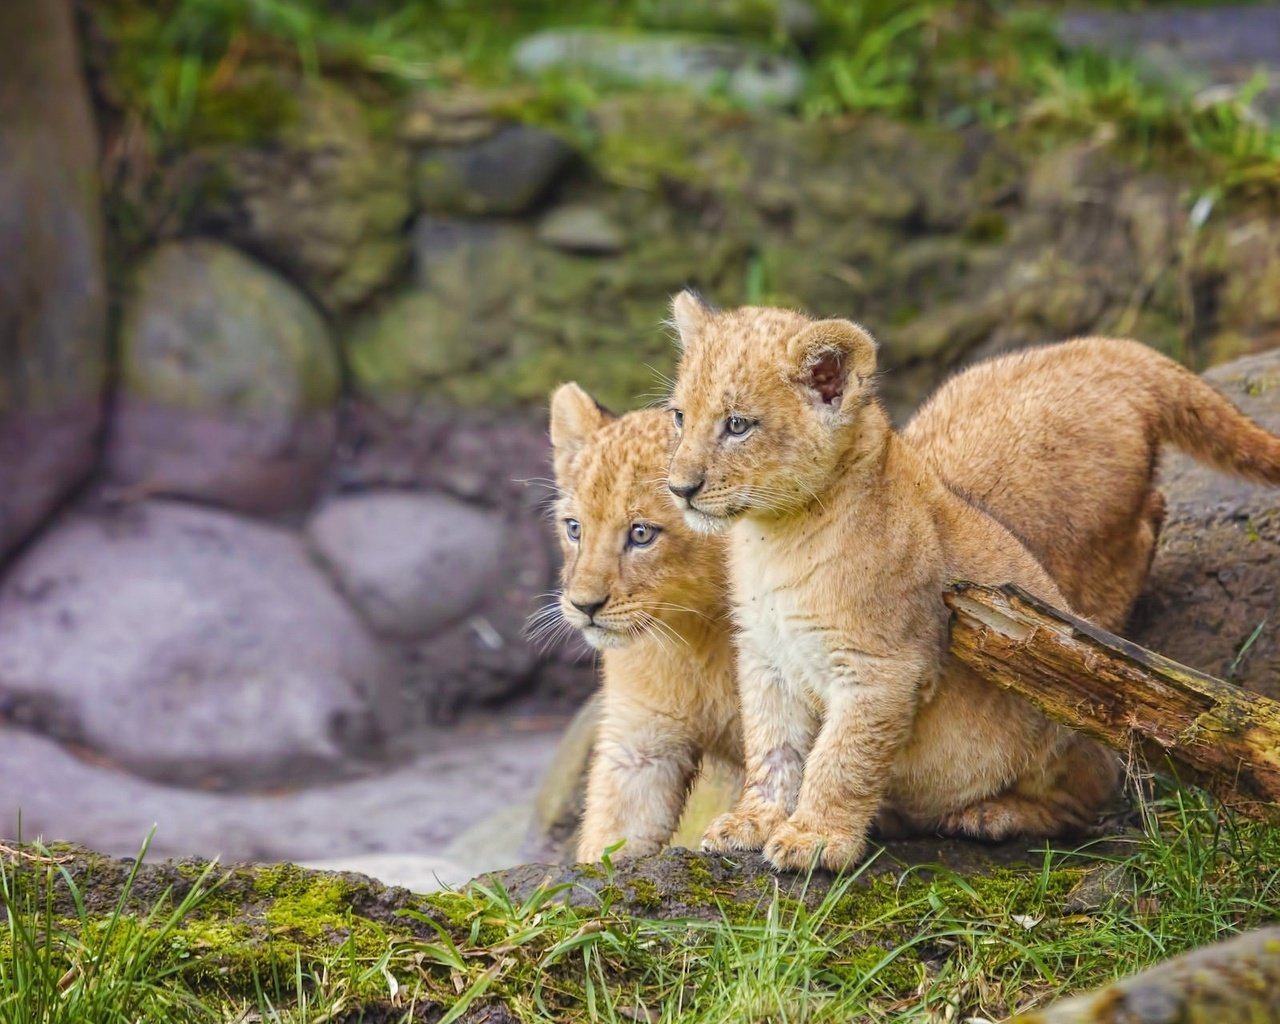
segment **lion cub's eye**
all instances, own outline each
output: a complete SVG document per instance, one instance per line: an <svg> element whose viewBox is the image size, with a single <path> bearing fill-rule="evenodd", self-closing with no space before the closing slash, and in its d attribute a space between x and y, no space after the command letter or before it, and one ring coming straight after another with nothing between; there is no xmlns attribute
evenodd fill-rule
<svg viewBox="0 0 1280 1024"><path fill-rule="evenodd" d="M675 427L679 430L683 428L684 416L683 411L678 409L672 409L672 414Z"/></svg>
<svg viewBox="0 0 1280 1024"><path fill-rule="evenodd" d="M631 547L645 547L651 544L660 532L659 528L648 523L636 522L630 526L628 538Z"/></svg>
<svg viewBox="0 0 1280 1024"><path fill-rule="evenodd" d="M749 420L744 417L735 415L727 418L725 422L725 428L728 434L735 436L742 436L748 433L754 425L753 421Z"/></svg>
<svg viewBox="0 0 1280 1024"><path fill-rule="evenodd" d="M575 519L569 518L564 521L565 531L569 540L576 543L580 540L582 530L580 522Z"/></svg>

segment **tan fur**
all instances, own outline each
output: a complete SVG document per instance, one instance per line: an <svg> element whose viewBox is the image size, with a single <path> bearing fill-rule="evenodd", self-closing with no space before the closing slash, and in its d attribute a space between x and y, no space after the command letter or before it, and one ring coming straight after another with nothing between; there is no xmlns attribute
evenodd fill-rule
<svg viewBox="0 0 1280 1024"><path fill-rule="evenodd" d="M674 832L691 783L704 759L719 759L740 772L742 760L734 663L728 616L723 545L692 534L671 502L663 477L673 435L669 413L650 409L613 419L573 383L557 389L550 408L559 497L554 508L564 556L560 610L565 620L602 651L602 716L590 771L577 855L584 861L598 860L607 848L625 840L620 856L637 856L661 850ZM662 532L645 548L626 547L629 528L637 521L658 526ZM583 525L577 544L567 538L563 522L571 517ZM573 602L589 605L607 596L607 603L590 620Z"/></svg>
<svg viewBox="0 0 1280 1024"><path fill-rule="evenodd" d="M715 314L686 293L674 304L685 350L673 399L685 422L668 474L673 493L699 489L683 501L690 526L710 532L729 528L736 618L740 627L739 668L748 780L737 809L712 824L705 841L713 849L760 847L777 867L804 868L818 856L828 867L842 867L861 856L868 827L877 813L911 830L932 828L998 839L1017 834L1050 835L1083 827L1111 796L1118 782L1117 759L1085 738L1050 723L1028 704L985 683L948 657L942 589L951 578L1020 585L1060 608L1069 603L1034 555L996 519L955 493L964 481L946 481L931 459L956 442L942 442L932 456L894 435L872 389L876 347L866 332L845 321L816 321L788 311L753 308ZM1181 376L1179 414L1162 436L1194 442L1235 467L1271 474L1270 439L1209 390L1210 399ZM1158 529L1158 511L1145 504L1126 511ZM1248 456L1232 458L1231 429L1247 438ZM1216 441L1203 444L1204 409L1212 413ZM731 436L730 426L754 424L742 437ZM1067 552L1051 539L1042 550ZM990 465L970 481L982 484Z"/></svg>
<svg viewBox="0 0 1280 1024"><path fill-rule="evenodd" d="M1164 498L1154 487L1160 448L1168 443L1217 468L1261 482L1280 483L1280 441L1247 418L1213 388L1180 364L1135 341L1092 337L1017 352L980 363L948 381L921 408L902 432L949 485L1012 529L1047 570L1077 612L1110 630L1120 630L1146 577L1164 515Z"/></svg>

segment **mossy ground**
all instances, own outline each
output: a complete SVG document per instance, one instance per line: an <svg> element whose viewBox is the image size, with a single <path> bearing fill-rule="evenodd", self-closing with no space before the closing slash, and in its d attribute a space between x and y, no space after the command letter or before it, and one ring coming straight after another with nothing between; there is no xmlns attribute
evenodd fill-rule
<svg viewBox="0 0 1280 1024"><path fill-rule="evenodd" d="M654 1021L763 1019L928 1021L976 1016L994 1019L1115 978L1177 953L1280 917L1280 829L1226 818L1196 795L1175 794L1147 818L1147 832L1069 856L1051 851L970 873L929 864L889 870L883 858L857 878L778 879L757 867L677 852L645 861L569 871L540 886L515 875L493 877L459 891L417 897L355 876L320 875L291 866L234 869L223 876L192 865L144 867L125 896L128 865L78 852L66 866L11 864L4 877L10 929L0 936L0 981L10 980L37 955L48 955L52 981L69 976L73 993L90 961L102 977L140 961L157 994L199 1007L204 1016L136 1016L135 1020L235 1020L247 1005L270 1006L281 1021L322 1020L321 1012L368 1010L371 1019L406 1020L433 1007L456 1018L500 1003L519 1020L590 1021L640 1015ZM45 1014L20 1019L42 1021L71 1019Z"/></svg>

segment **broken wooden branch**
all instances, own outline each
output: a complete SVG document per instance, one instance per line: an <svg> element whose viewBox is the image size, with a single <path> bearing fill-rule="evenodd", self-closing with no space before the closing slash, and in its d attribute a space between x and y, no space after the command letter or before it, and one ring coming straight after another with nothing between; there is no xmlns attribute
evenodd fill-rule
<svg viewBox="0 0 1280 1024"><path fill-rule="evenodd" d="M1167 765L1182 779L1203 786L1237 812L1255 818L1280 818L1280 703L1179 664L1052 607L1013 586L993 587L957 582L943 596L952 613L951 653L981 676L1028 699L1052 719L1079 730L1124 753L1138 752L1156 767Z"/></svg>

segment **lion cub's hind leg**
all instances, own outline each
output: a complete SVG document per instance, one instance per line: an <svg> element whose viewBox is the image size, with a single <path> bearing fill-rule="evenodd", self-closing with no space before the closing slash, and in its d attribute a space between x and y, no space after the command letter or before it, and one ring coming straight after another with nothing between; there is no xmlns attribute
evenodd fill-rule
<svg viewBox="0 0 1280 1024"><path fill-rule="evenodd" d="M1055 763L1051 771L1025 778L1006 791L944 815L936 827L941 835L968 837L991 842L1001 842L1017 837L1051 837L1083 833L1096 823L1114 797L1120 774L1120 764L1113 753L1082 737L1077 737Z"/></svg>

